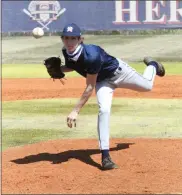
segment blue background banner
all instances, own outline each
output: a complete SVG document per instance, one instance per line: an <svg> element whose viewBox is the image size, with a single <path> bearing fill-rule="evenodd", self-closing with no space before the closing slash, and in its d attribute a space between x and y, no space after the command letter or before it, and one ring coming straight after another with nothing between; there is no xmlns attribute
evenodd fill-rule
<svg viewBox="0 0 182 195"><path fill-rule="evenodd" d="M75 1L4 1L2 3L2 32L11 32L32 31L32 29L38 26L43 28L48 31L58 31L62 30L65 24L74 22L80 26L83 30L111 30L134 29L145 29L168 28L182 28L182 1L138 1ZM26 12L22 12L24 8Z"/></svg>

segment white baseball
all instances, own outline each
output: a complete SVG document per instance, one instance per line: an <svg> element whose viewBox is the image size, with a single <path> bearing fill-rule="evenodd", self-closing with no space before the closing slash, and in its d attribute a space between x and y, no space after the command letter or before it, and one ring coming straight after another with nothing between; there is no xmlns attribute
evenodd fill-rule
<svg viewBox="0 0 182 195"><path fill-rule="evenodd" d="M42 28L38 27L37 27L35 28L34 28L32 32L33 36L37 39L37 38L41 38L44 34L44 30Z"/></svg>

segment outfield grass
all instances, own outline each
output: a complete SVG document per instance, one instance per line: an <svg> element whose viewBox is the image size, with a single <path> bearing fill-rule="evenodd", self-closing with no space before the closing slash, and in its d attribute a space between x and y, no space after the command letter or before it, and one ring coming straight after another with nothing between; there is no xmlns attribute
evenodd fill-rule
<svg viewBox="0 0 182 195"><path fill-rule="evenodd" d="M3 150L9 147L22 145L52 139L77 138L97 138L97 114L98 110L96 101L93 97L82 110L78 119L78 123L77 128L69 129L66 124L66 117L72 109L77 100L75 99L54 99L21 101L3 102L2 123L2 136ZM182 121L179 119L182 114L182 100L174 100L136 99L119 99L115 98L113 102L111 120L111 137L119 137L123 138L128 137L144 137L163 138L170 137L177 138L182 137Z"/></svg>
<svg viewBox="0 0 182 195"><path fill-rule="evenodd" d="M182 52L182 45L180 41L182 39L182 35L128 35L130 36L122 35L101 35L97 36L91 35L86 35L85 38L84 43L89 44L93 44L98 45L102 47L110 54L116 57L121 58L127 61L137 62L142 60L144 56L151 56L157 59L161 59L163 61L182 61L181 50ZM63 46L59 36L45 36L40 39L35 39L32 37L15 37L7 39L7 38L2 40L2 64L41 64L44 59L51 56L62 56L61 50Z"/></svg>
<svg viewBox="0 0 182 195"><path fill-rule="evenodd" d="M42 64L7 64L2 66L2 78L50 78L44 65ZM76 77L80 76L75 72L71 72L73 73L67 73L67 77Z"/></svg>
<svg viewBox="0 0 182 195"><path fill-rule="evenodd" d="M121 58L141 73L142 73L145 67L144 63L138 63L142 61L144 56L151 56L164 62L166 69L167 75L176 74L182 74L182 57L181 53L182 49L182 45L180 41L182 37L182 35L149 35L145 36L141 35L132 35L128 36L120 35L98 35L100 36L92 35L85 35L85 40L83 41L87 44L94 44L98 45L102 47L110 54L116 57ZM59 56L63 57L61 52L62 44L59 36L47 36L40 39L35 39L32 37L14 37L6 38L2 40L2 78L49 78L48 74L43 64L43 60L51 56ZM75 77L79 75L76 73L68 73L68 77Z"/></svg>
<svg viewBox="0 0 182 195"><path fill-rule="evenodd" d="M2 67L2 77L5 78L49 78L48 74L44 65L36 64L4 64ZM182 63L178 62L166 62L164 63L166 70L166 75L181 75L182 73ZM142 63L130 63L130 65L138 71L138 72L143 73L144 69L146 66ZM67 73L67 77L78 77L81 75L77 74L75 71L71 73Z"/></svg>
<svg viewBox="0 0 182 195"><path fill-rule="evenodd" d="M44 37L40 39L35 39L32 37L16 37L8 39L2 40L2 60L3 64L33 64L37 64L41 63L44 59L50 56L58 56L62 53L61 50L63 46L63 45L59 36L52 36L50 37ZM111 46L120 44L120 45L129 43L136 40L144 39L144 36L118 36L120 35L112 36L99 36L87 35L89 36L85 36L85 43L92 44L97 44L101 46L106 47L107 50Z"/></svg>

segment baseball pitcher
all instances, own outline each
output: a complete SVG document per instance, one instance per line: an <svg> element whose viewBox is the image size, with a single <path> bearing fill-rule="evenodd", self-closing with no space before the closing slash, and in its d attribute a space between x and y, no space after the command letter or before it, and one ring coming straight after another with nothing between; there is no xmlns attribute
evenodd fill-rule
<svg viewBox="0 0 182 195"><path fill-rule="evenodd" d="M86 103L95 89L96 93L99 110L98 117L98 127L97 125L98 133L99 143L102 159L101 157L102 168L106 170L118 168L118 167L112 160L109 153L109 127L110 113L113 93L116 88L125 88L141 92L151 91L153 87L154 80L156 75L163 77L165 74L165 70L162 64L156 61L149 57L144 57L144 62L147 66L144 71L143 75L140 74L126 63L120 59L114 57L105 52L104 49L99 46L90 44L84 44L83 39L80 28L76 24L72 23L65 26L62 33L61 38L64 45L62 52L65 59L65 65L61 65L61 59L58 57L51 57L45 60L44 63L50 76L54 79L61 79L62 83L65 76L65 72L75 71L81 75L86 78L86 87L81 97L67 118L67 123L68 127L72 128L76 123L77 118L79 113L81 109Z"/></svg>

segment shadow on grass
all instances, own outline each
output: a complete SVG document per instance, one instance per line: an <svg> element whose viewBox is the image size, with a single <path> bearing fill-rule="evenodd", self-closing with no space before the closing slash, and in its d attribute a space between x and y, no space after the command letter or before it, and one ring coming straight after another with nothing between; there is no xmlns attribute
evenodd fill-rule
<svg viewBox="0 0 182 195"><path fill-rule="evenodd" d="M91 157L91 155L98 154L100 154L100 150L98 149L89 149L85 150L81 149L83 150L70 150L55 154L45 153L41 153L34 155L25 156L24 158L17 159L10 161L18 164L26 164L43 161L49 161L53 163L51 164L57 164L65 162L73 158L81 161L85 163L93 166L99 168L97 169L102 169L101 165L94 161L93 160ZM117 146L113 148L110 148L110 152L115 151L126 149L128 149L130 145L132 145L135 143L120 143L122 144L117 144Z"/></svg>

